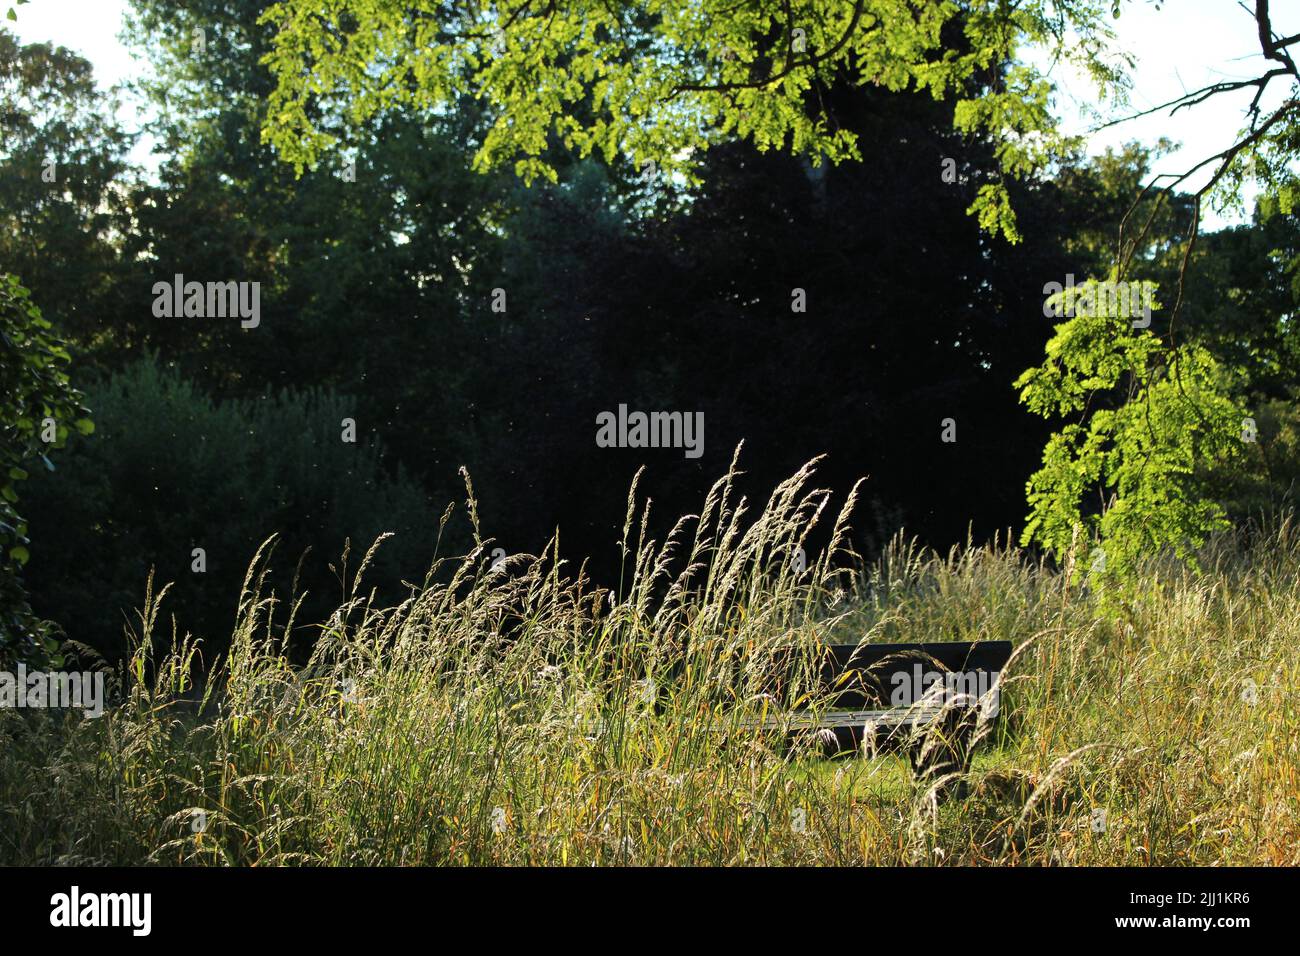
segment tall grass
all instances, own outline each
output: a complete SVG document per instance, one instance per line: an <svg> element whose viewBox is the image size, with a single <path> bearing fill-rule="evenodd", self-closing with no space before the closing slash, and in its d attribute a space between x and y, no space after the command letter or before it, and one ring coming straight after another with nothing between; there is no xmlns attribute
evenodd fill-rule
<svg viewBox="0 0 1300 956"><path fill-rule="evenodd" d="M0 863L387 864L1227 864L1300 862L1300 582L1300 540L1285 521L1247 549L1225 539L1206 550L1199 577L1172 562L1150 561L1137 589L1105 600L1006 544L931 554L898 537L875 564L863 567L846 548L852 494L831 524L831 546L805 571L792 558L829 507L828 493L810 487L811 465L780 486L756 515L733 494L734 464L695 516L683 518L663 544L646 540L647 514L631 492L623 537L624 581L616 592L601 591L547 553L488 562L491 542L478 538L472 555L440 561L403 605L382 609L362 590L368 553L306 667L293 668L279 651L293 611L260 589L269 555L260 553L246 582L232 648L197 687L197 648L160 626L165 590L148 594L136 637L139 649L120 674L121 702L99 719L0 710ZM1019 648L1003 679L1002 718L969 772L967 799L940 802L893 756L828 760L756 719L781 714L774 692L817 708L810 663L821 642L1008 639Z"/></svg>

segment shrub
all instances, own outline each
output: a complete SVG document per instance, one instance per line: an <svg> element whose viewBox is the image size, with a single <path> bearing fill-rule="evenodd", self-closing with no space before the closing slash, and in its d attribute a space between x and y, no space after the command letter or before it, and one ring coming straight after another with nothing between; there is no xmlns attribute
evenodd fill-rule
<svg viewBox="0 0 1300 956"><path fill-rule="evenodd" d="M379 440L365 441L365 423L358 424L356 444L342 441L341 421L356 414L348 399L322 391L268 395L258 399L216 402L153 358L137 362L87 391L99 425L94 435L71 445L64 465L31 497L31 533L51 545L30 564L33 604L63 625L68 635L114 658L124 654L123 625L141 604L151 569L160 582L175 582L173 608L183 629L208 639L203 648L208 656L228 643L244 571L261 541L274 534L291 571L300 555L308 551L299 569L299 587L309 591L303 621L324 616L340 597L332 581L345 574L345 564L329 561L349 539L367 546L385 531L396 534L377 554L374 579L392 590L404 573L419 579L433 550L432 521L424 495L402 472L387 473ZM274 582L287 592L291 578ZM200 573L195 549L203 549Z"/></svg>
<svg viewBox="0 0 1300 956"><path fill-rule="evenodd" d="M1247 409L1249 416L1242 423L1243 448L1248 465L1246 469L1235 469L1215 460L1203 462L1202 470L1235 526L1241 528L1258 524L1261 518L1294 511L1300 506L1300 406L1293 400L1269 400Z"/></svg>

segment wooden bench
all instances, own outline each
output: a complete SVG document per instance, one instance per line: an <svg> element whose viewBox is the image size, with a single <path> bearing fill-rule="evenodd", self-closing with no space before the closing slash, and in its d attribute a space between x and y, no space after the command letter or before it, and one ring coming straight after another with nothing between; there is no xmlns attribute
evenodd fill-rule
<svg viewBox="0 0 1300 956"><path fill-rule="evenodd" d="M796 714L764 721L773 727L779 723L797 734L816 734L827 752L833 755L858 751L905 750L918 781L928 783L967 771L978 728L990 725L999 716L999 676L1014 651L1010 641L906 643L827 646L818 679L829 698L829 707L815 714Z"/></svg>

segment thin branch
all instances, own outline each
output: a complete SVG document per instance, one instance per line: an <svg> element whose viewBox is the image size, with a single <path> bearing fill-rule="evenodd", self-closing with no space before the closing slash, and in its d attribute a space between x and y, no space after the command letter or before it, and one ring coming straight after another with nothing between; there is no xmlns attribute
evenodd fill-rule
<svg viewBox="0 0 1300 956"><path fill-rule="evenodd" d="M1279 42L1272 32L1269 9L1269 0L1256 0L1256 11L1255 15L1261 47L1265 57L1283 64L1288 72L1300 79L1300 73L1289 54L1283 49L1286 45Z"/></svg>
<svg viewBox="0 0 1300 956"><path fill-rule="evenodd" d="M1291 70L1279 67L1254 79L1216 83L1182 95L1174 99L1148 109L1109 121L1092 128L1090 132L1095 133L1123 123L1169 109L1171 115L1182 109L1197 105L1214 95L1257 86L1256 102L1269 82L1278 76L1287 75Z"/></svg>
<svg viewBox="0 0 1300 956"><path fill-rule="evenodd" d="M696 83L676 85L669 96L675 96L683 92L722 92L746 89L760 89L765 88L791 74L794 70L805 67L814 67L835 55L849 40L856 31L863 12L864 0L855 0L854 8L848 27L838 41L823 53L812 55L798 62L789 57L784 67L780 70L759 81L729 82L713 84ZM879 28L879 21L869 29L874 30ZM792 25L787 25L787 33L792 29Z"/></svg>

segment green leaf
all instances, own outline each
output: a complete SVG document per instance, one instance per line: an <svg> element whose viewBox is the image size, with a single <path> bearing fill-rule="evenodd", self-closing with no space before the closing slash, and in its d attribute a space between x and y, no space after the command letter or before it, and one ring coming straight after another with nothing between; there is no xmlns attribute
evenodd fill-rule
<svg viewBox="0 0 1300 956"><path fill-rule="evenodd" d="M21 545L10 548L9 556L20 565L25 565L29 560L30 554L27 548Z"/></svg>

